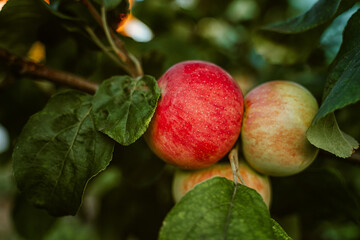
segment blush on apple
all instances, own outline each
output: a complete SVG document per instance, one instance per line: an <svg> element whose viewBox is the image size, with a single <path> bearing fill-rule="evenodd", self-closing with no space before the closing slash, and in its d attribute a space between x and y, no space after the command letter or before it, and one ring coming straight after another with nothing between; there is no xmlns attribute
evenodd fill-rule
<svg viewBox="0 0 360 240"><path fill-rule="evenodd" d="M184 169L196 169L206 167L218 161L229 152L236 141L240 132L243 113L243 96L240 88L230 75L220 67L211 63L202 61L184 61L173 66L158 80L158 84L161 90L161 96L155 113L148 129L145 135L145 139L149 146L160 158L169 163Z"/></svg>
<svg viewBox="0 0 360 240"><path fill-rule="evenodd" d="M318 149L311 145L306 138L306 132L318 110L318 105L316 100L309 91L300 85L289 81L271 81L258 86L248 93L245 98L245 110L241 136L243 152L245 158L252 167L262 173L273 176L286 176L295 174L303 170L311 164L316 157Z"/></svg>
<svg viewBox="0 0 360 240"><path fill-rule="evenodd" d="M197 184L213 177L217 176L224 177L230 180L233 180L233 175L231 165L228 163L218 163L204 169L190 171L182 170L178 170L175 172L172 189L173 197L176 203L180 200L183 196ZM239 172L246 185L247 186L256 190L262 197L265 203L268 207L270 206L271 196L271 188L270 181L268 177L256 172L244 161L239 161Z"/></svg>

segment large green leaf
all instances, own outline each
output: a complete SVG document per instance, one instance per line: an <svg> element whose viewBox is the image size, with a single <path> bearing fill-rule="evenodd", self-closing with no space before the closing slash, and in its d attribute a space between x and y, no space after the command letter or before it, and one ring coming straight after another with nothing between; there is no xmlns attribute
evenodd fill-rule
<svg viewBox="0 0 360 240"><path fill-rule="evenodd" d="M154 113L160 96L160 91L156 81L152 76L145 76L135 79L128 76L115 76L104 81L95 94L93 100L93 113L97 129L108 135L122 145L128 145L136 141L145 132Z"/></svg>
<svg viewBox="0 0 360 240"><path fill-rule="evenodd" d="M273 230L273 224L268 210L260 195L254 190L246 187L240 184L236 185L231 181L220 177L216 177L199 184L186 194L181 200L169 213L165 219L159 235L159 240L176 239L185 239L189 240L194 239L211 239L218 240L222 239L233 240L283 239L277 232L274 236L274 231L280 231L276 225Z"/></svg>
<svg viewBox="0 0 360 240"><path fill-rule="evenodd" d="M8 49L13 53L21 55L26 53L32 44L37 38L38 31L40 26L46 21L48 15L45 8L45 4L43 0L9 0L0 12L0 47Z"/></svg>
<svg viewBox="0 0 360 240"><path fill-rule="evenodd" d="M292 64L305 61L311 53L318 45L322 34L330 22L336 17L353 6L356 1L354 0L319 0L313 7L303 14L299 16L282 22L269 25L262 28L258 31L254 38L255 47L259 53L263 55L266 59L272 63L281 64Z"/></svg>
<svg viewBox="0 0 360 240"><path fill-rule="evenodd" d="M358 146L358 142L350 136L342 132L339 128L334 115L334 111L342 108L350 104L357 103L360 99L360 37L358 33L358 27L360 23L360 9L350 19L345 29L343 36L343 42L339 52L329 70L326 87L324 93L324 100L307 133L308 140L314 145L330 152L340 157L349 157Z"/></svg>
<svg viewBox="0 0 360 240"><path fill-rule="evenodd" d="M113 147L113 142L105 136L97 131L91 113L92 107L91 103L92 97L84 93L76 91L64 91L53 96L43 110L30 118L20 135L13 154L13 166L15 178L20 190L30 202L41 208L45 208L50 214L58 216L71 214L75 215L82 201L82 195L87 182L94 176L107 167L112 157Z"/></svg>

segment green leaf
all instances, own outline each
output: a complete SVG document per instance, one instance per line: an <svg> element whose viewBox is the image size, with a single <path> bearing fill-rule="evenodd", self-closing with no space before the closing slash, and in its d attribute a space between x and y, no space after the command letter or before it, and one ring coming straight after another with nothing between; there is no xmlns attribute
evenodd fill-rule
<svg viewBox="0 0 360 240"><path fill-rule="evenodd" d="M160 94L160 91L156 81L152 76L144 76L140 78L134 79L128 76L114 76L104 81L95 94L93 100L93 113L97 129L108 135L122 145L128 145L134 142L144 134L155 111Z"/></svg>
<svg viewBox="0 0 360 240"><path fill-rule="evenodd" d="M334 20L327 28L324 32L321 37L320 46L321 50L325 53L326 59L326 63L329 64L334 60L336 56L339 51L343 38L342 34L350 18L360 7L359 5L354 5L353 7L344 13L334 19Z"/></svg>
<svg viewBox="0 0 360 240"><path fill-rule="evenodd" d="M291 239L278 223L273 219L271 219L271 221L273 225L272 227L275 238L275 239L282 240L291 240Z"/></svg>
<svg viewBox="0 0 360 240"><path fill-rule="evenodd" d="M266 58L269 62L277 64L292 64L305 61L311 53L318 45L322 34L330 22L339 15L353 6L356 1L354 0L319 0L313 7L303 14L297 17L267 26L260 29L254 37L254 42L256 50Z"/></svg>
<svg viewBox="0 0 360 240"><path fill-rule="evenodd" d="M8 49L13 53L21 55L26 53L32 44L37 38L38 31L40 27L46 20L48 15L45 9L45 4L43 0L9 0L0 12L0 47Z"/></svg>
<svg viewBox="0 0 360 240"><path fill-rule="evenodd" d="M169 212L163 223L159 237L160 240L175 239L212 239L243 240L274 239L273 230L273 225L267 208L260 195L254 190L239 184L235 186L233 182L224 178L219 177L215 177L197 185L183 197L179 203Z"/></svg>
<svg viewBox="0 0 360 240"><path fill-rule="evenodd" d="M358 146L358 142L350 136L341 131L337 123L334 113L330 113L316 122L314 124L314 121L307 131L307 138L311 144L319 148L323 149L332 153L339 157L343 157L344 158L349 157Z"/></svg>
<svg viewBox="0 0 360 240"><path fill-rule="evenodd" d="M354 0L320 0L312 6L313 7L303 14L294 18L289 19L279 23L272 24L263 28L263 30L267 30L275 32L291 34L304 32L315 28L321 25L330 21L337 15L341 14L345 10L351 7L356 1Z"/></svg>
<svg viewBox="0 0 360 240"><path fill-rule="evenodd" d="M350 19L344 31L344 36L342 45L338 54L330 68L324 93L324 100L307 133L308 140L314 145L343 158L350 157L355 149L360 145L354 138L342 132L339 128L333 111L343 108L360 100L360 38L358 34L358 27L360 23L360 10L358 10Z"/></svg>
<svg viewBox="0 0 360 240"><path fill-rule="evenodd" d="M96 130L91 113L92 107L91 103L92 97L84 93L76 91L64 91L53 96L43 110L30 118L20 135L13 154L13 168L18 187L29 201L39 207L44 208L51 214L56 216L75 215L81 203L85 186L90 179L106 168L112 158L113 142Z"/></svg>
<svg viewBox="0 0 360 240"><path fill-rule="evenodd" d="M328 82L334 83L330 91L319 110L319 111L314 120L316 121L324 117L329 113L333 112L346 106L350 104L355 103L360 100L360 45L353 49L344 56L334 65L330 71L328 78Z"/></svg>

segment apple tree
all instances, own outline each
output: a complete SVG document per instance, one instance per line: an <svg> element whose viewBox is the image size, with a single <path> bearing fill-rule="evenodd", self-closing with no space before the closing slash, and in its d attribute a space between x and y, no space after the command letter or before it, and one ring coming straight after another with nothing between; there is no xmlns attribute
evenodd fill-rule
<svg viewBox="0 0 360 240"><path fill-rule="evenodd" d="M360 2L355 0L312 0L306 1L284 0L186 0L0 0L0 239L157 239L166 240L189 239L277 239L341 239L345 240L360 239L360 154L358 150L360 135L359 115L360 111ZM312 105L307 105L307 98L297 100L291 118L287 107L292 90L270 92L267 88L255 96L248 93L260 86L273 86L275 80L294 82L311 97ZM286 146L297 148L300 143L311 148L312 159L300 170L290 174L283 174L281 167L295 157L289 152L281 152ZM266 163L270 153L267 146L270 142L281 156L278 176L243 165L261 155L259 166ZM172 66L189 60L196 60L212 67L200 72L191 72L194 66L186 66L175 73L167 74ZM162 116L162 122L156 122L162 129L162 141L157 145L152 123L156 121L160 110L170 107L176 109ZM253 115L263 118L250 128L250 110L255 102L261 107ZM173 164L160 148L168 150L167 155L185 156L186 164ZM194 160L184 153L199 140L191 137L201 137L201 142L194 148L198 155ZM305 127L296 123L282 135L283 131L293 119L307 121ZM223 79L225 75L228 81L222 88L214 89L216 79ZM206 155L211 163L196 163L196 170L189 166ZM161 102L172 86L177 89L166 103ZM189 76L195 76L206 85L195 86ZM213 153L216 147L222 148L222 154ZM229 107L233 97L237 102ZM190 119L184 113L193 112ZM180 142L185 146L178 151ZM235 110L237 121L232 119ZM173 197L182 191L181 197Z"/></svg>

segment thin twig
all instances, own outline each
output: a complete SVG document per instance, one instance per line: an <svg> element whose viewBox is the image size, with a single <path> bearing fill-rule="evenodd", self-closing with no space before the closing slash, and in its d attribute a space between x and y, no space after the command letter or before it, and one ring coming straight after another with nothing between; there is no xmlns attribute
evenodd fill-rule
<svg viewBox="0 0 360 240"><path fill-rule="evenodd" d="M102 6L101 9L101 14L102 24L106 37L110 44L110 45L114 51L119 57L123 62L125 62L127 57L125 55L116 45L110 33L106 19L106 11L104 6Z"/></svg>
<svg viewBox="0 0 360 240"><path fill-rule="evenodd" d="M32 62L11 54L7 50L0 48L0 61L4 62L11 71L17 74L34 78L46 79L53 82L63 84L75 89L81 90L89 93L94 94L98 88L98 84L90 82L83 78L79 76L69 73L49 68L43 65Z"/></svg>
<svg viewBox="0 0 360 240"><path fill-rule="evenodd" d="M112 54L109 50L101 41L96 35L90 27L86 26L85 29L88 33L96 45L110 58L121 67L124 68L124 63L121 62L116 56Z"/></svg>
<svg viewBox="0 0 360 240"><path fill-rule="evenodd" d="M104 30L105 34L109 34L111 36L107 36L108 40L111 45L114 44L113 48L114 48L115 52L119 58L123 61L125 68L123 67L125 71L127 71L132 77L136 77L143 76L143 71L139 61L131 54L127 51L124 44L118 37L116 33L112 29L107 26L106 19L106 15L102 14L104 16L101 16L92 4L87 0L81 0L81 1L88 9L94 18L100 25Z"/></svg>

